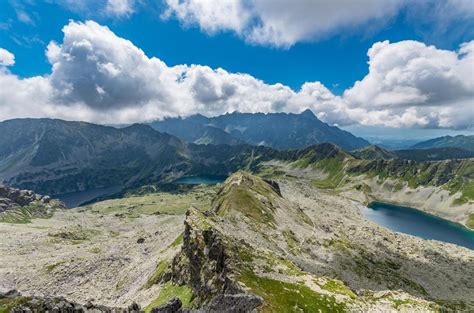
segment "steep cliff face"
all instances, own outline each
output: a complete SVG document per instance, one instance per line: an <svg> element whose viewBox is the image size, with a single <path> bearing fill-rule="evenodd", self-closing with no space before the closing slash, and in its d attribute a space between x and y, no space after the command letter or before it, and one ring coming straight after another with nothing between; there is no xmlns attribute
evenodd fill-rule
<svg viewBox="0 0 474 313"><path fill-rule="evenodd" d="M246 292L236 281L235 276L238 271L238 259L233 251L236 246L233 242L214 227L210 212L204 213L194 208L190 208L187 213L182 249L178 255L172 260L170 280L174 283L180 285L186 284L192 288L194 295L194 306L214 310L229 308L229 303L236 311L245 312L250 311L261 305L262 301L259 297Z"/></svg>

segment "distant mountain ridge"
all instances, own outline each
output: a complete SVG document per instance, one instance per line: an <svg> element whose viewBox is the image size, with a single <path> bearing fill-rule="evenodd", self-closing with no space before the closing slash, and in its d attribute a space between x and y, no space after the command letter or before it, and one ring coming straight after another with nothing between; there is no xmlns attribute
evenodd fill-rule
<svg viewBox="0 0 474 313"><path fill-rule="evenodd" d="M180 140L167 134L162 134L145 125L134 125L121 129L81 122L72 122L48 119L17 119L0 123L0 178L12 185L42 193L55 194L124 184L139 180L145 177L158 177L165 172L171 163L178 168L184 159L180 153L186 148Z"/></svg>
<svg viewBox="0 0 474 313"><path fill-rule="evenodd" d="M0 179L12 186L45 194L57 194L117 186L130 187L157 182L168 182L184 175L227 175L242 169L257 173L264 163L269 161L294 162L303 167L316 162L327 171L337 169L348 160L356 164L364 160L396 159L423 161L461 157L434 149L437 154L430 150L388 151L372 146L350 153L331 143L322 143L292 150L279 150L263 146L254 146L247 144L200 145L186 142L166 133L162 133L147 125L136 124L123 128L116 128L86 123L47 119L17 119L0 123ZM442 148L452 154L454 148Z"/></svg>
<svg viewBox="0 0 474 313"><path fill-rule="evenodd" d="M153 122L149 124L159 131L168 133L186 141L195 143L228 144L232 145L242 143L253 145L261 145L277 149L295 149L302 148L312 145L326 142L335 144L346 150L353 150L370 145L369 142L348 132L322 122L309 109L299 114L287 113L242 113L236 112L208 118L202 115L195 115L185 118L171 118Z"/></svg>
<svg viewBox="0 0 474 313"><path fill-rule="evenodd" d="M474 135L467 136L463 135L458 135L456 136L448 136L440 137L421 142L418 143L412 146L411 149L420 149L441 148L458 148L466 150L474 151Z"/></svg>
<svg viewBox="0 0 474 313"><path fill-rule="evenodd" d="M398 159L420 161L432 161L452 159L463 159L474 158L474 151L471 151L454 147L443 147L437 148L417 149L387 150L375 145L371 145L351 152L352 155L360 159L371 160L381 160Z"/></svg>

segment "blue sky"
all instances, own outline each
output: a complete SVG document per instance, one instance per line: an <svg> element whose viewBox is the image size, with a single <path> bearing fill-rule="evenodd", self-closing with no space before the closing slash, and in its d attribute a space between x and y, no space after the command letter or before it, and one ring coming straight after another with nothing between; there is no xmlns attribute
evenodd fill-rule
<svg viewBox="0 0 474 313"><path fill-rule="evenodd" d="M311 107L323 120L359 132L360 127L431 128L451 129L450 133L472 132L472 123L462 118L452 109L444 115L433 115L433 110L463 106L469 111L474 109L471 84L458 92L462 95L451 97L441 104L435 99L430 103L419 91L409 96L410 103L417 102L410 111L396 96L392 107L380 109L385 100L376 108L366 107L371 98L363 98L365 90L350 90L356 81L368 80L364 84L370 87L368 51L374 44L389 41L382 49L392 49L399 56L398 50L412 50L424 58L443 63L442 51L449 51L459 60L463 58L459 47L474 40L473 9L468 1L413 1L408 5L403 1L389 1L382 7L369 10L349 7L342 1L334 1L335 9L326 0L323 8L314 1L293 1L285 18L278 17L280 8L272 8L277 1L227 1L238 5L238 13L229 5L219 9L193 5L193 0L184 1L185 6L177 2L119 0L97 1L67 1L1 0L0 21L0 47L14 55L14 63L5 70L21 82L30 77L61 76L52 72L52 62L44 55L49 43L54 40L63 51L65 35L61 29L73 20L79 23L92 20L102 27L108 27L116 37L130 40L135 47L143 50L148 58L155 57L166 63L169 68L179 65L199 64L213 69L222 68L231 73L243 73L263 82L266 96L270 85L280 83L297 93L305 82L319 82L317 93L319 98L308 100L305 95L285 96L269 106L264 102L253 110L270 111L275 110L298 111L311 101L320 103ZM250 105L240 107L213 94L212 103L189 104L190 113L218 114L235 109L251 111ZM88 94L74 97L74 103L96 110L99 117L104 111L104 103L87 103L92 96ZM179 108L169 112L146 109L154 114L147 119L176 114L185 115L187 111ZM350 119L353 114L372 114L375 118L368 119L360 125ZM381 86L377 90L394 88L380 97L384 99L393 95L393 90L409 90L398 86ZM109 96L106 82L101 82L94 91ZM429 51L430 44L439 54L439 58L421 50ZM411 40L424 46L394 44ZM215 84L225 84L209 76L203 80ZM113 1L118 5L115 11L107 11ZM370 5L370 0L363 0L359 6ZM246 14L253 14L248 20L238 17ZM394 119L383 126L382 118ZM322 21L318 23L311 22L311 16ZM89 120L90 113L78 114ZM192 95L201 87L193 85ZM450 82L440 81L439 84L449 85ZM287 16L289 21L286 26L283 22ZM380 96L371 91L371 97ZM215 109L219 104L225 109ZM222 88L215 94L222 95ZM67 113L58 116L67 118ZM344 110L338 118L334 116Z"/></svg>
<svg viewBox="0 0 474 313"><path fill-rule="evenodd" d="M183 27L178 20L162 20L160 16L164 9L164 5L159 3L151 6L151 10L143 8L128 18L120 18L85 12L76 12L63 5L46 1L31 2L0 0L4 3L0 12L0 19L5 26L1 30L1 46L14 53L17 61L11 71L23 77L50 73L51 67L44 55L47 44L52 40L60 42L63 35L61 29L71 19L79 21L90 18L108 27L121 37L126 38L145 51L148 56L157 56L169 65L184 64L203 64L214 68L221 67L231 72L248 73L269 83L284 83L297 91L305 81L319 80L335 93L339 94L367 74L367 51L375 41L388 40L394 42L404 40L418 40L445 49L456 49L461 43L474 38L474 29L432 38L420 29L414 28L403 10L383 28L365 32L349 34L336 34L315 42L298 43L288 49L281 49L245 43L232 32L226 31L213 36L204 33L196 26ZM21 6L31 15L33 23L25 23L18 20L15 8Z"/></svg>

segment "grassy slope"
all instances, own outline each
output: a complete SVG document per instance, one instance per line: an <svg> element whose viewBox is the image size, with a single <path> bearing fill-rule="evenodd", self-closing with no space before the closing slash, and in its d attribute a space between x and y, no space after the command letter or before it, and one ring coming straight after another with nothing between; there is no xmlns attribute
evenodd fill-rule
<svg viewBox="0 0 474 313"><path fill-rule="evenodd" d="M459 205L474 202L474 160L471 159L461 160L425 162L404 161L395 159L389 160L361 160L350 157L346 155L336 155L338 156L319 159L312 159L305 155L300 159L291 163L291 167L318 169L325 173L326 177L322 179L317 179L312 181L313 185L319 188L326 189L335 189L339 187L344 186L346 182L353 182L358 180L360 175L365 175L369 177L377 177L382 184L388 178L399 181L397 185L399 190L403 183L407 183L410 188L416 188L420 186L435 186L449 190L451 194L460 193L460 195L451 205ZM262 171L268 172L268 169L263 168Z"/></svg>

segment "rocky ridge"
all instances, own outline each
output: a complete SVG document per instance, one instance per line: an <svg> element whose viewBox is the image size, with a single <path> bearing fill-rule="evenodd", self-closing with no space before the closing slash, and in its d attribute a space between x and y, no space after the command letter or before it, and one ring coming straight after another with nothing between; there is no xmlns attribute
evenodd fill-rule
<svg viewBox="0 0 474 313"><path fill-rule="evenodd" d="M215 309L214 305L237 298L241 300L235 307L235 312L244 312L256 309L265 312L277 312L298 309L305 312L312 312L319 309L332 312L371 311L403 309L411 311L435 311L442 308L459 307L464 308L473 305L463 293L469 286L457 287L457 292L449 295L440 290L452 287L437 283L415 272L430 272L440 276L447 275L446 262L459 262L469 273L474 273L472 252L466 259L450 260L448 254L436 252L440 259L428 256L433 252L430 246L420 251L417 240L409 246L417 256L424 253L430 260L428 265L403 257L398 250L400 246L398 235L384 234L386 243L378 240L372 244L357 236L357 240L350 238L356 224L343 225L335 215L323 222L317 220L317 214L301 207L311 205L311 198L301 201L287 188L283 189L283 197L275 191L276 182L268 183L259 178L239 171L228 179L215 199L212 210L202 212L195 208L189 209L186 217L183 244L180 252L160 275L159 282L190 286L194 294L191 308L203 308L211 312ZM305 186L293 186L308 192L308 196L313 192ZM441 248L435 244L435 250Z"/></svg>

